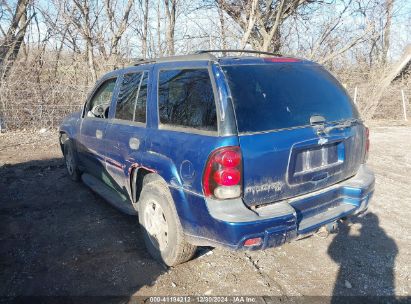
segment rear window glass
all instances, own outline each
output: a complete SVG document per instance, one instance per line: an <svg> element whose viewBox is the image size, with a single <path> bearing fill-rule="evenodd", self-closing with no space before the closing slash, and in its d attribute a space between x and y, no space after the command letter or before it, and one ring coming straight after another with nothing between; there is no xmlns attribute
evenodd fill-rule
<svg viewBox="0 0 411 304"><path fill-rule="evenodd" d="M276 63L260 65L236 65L222 67L228 79L229 86L232 94L239 132L255 132L309 125L311 116L316 115L321 115L328 121L335 121L353 118L358 118L358 113L350 98L344 89L334 77L322 67L314 64L294 63Z"/></svg>
<svg viewBox="0 0 411 304"><path fill-rule="evenodd" d="M203 130L217 130L217 119L213 91L209 74L207 69L184 69L182 70L168 70L160 71L159 78L159 87L158 98L160 122L163 124L193 128Z"/></svg>

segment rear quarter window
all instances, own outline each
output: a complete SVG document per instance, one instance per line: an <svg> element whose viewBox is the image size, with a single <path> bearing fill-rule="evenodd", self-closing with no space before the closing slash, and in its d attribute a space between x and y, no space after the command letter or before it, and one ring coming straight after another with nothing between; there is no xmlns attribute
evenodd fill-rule
<svg viewBox="0 0 411 304"><path fill-rule="evenodd" d="M161 124L191 128L202 130L217 130L217 117L213 91L208 69L190 69L168 70L161 70L159 73L158 97L159 117Z"/></svg>
<svg viewBox="0 0 411 304"><path fill-rule="evenodd" d="M254 132L265 131L309 125L311 116L316 115L321 115L328 121L337 121L347 119L358 118L358 113L346 91L332 75L319 65L310 63L270 63L272 64L240 65L223 66L223 69L227 77L233 100L239 132Z"/></svg>

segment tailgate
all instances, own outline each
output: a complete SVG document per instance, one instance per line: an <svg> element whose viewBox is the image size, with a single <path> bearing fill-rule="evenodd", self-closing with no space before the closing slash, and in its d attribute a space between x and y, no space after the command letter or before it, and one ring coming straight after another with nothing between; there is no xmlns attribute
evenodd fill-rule
<svg viewBox="0 0 411 304"><path fill-rule="evenodd" d="M342 129L334 129L326 136L318 136L313 127L308 127L265 133L240 136L240 144L243 155L243 173L244 201L249 206L269 203L284 199L293 197L321 189L353 176L357 171L363 159L364 151L364 144L363 140L365 130L363 124L355 124L350 127Z"/></svg>

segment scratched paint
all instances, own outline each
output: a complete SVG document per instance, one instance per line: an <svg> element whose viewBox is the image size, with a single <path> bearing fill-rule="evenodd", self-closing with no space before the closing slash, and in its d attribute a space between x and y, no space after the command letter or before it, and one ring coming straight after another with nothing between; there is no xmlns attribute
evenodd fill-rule
<svg viewBox="0 0 411 304"><path fill-rule="evenodd" d="M283 189L284 185L284 182L280 181L270 182L271 181L267 181L265 182L260 184L254 185L249 186L245 188L245 193L248 194L257 195L263 192L269 192L274 191L279 192Z"/></svg>

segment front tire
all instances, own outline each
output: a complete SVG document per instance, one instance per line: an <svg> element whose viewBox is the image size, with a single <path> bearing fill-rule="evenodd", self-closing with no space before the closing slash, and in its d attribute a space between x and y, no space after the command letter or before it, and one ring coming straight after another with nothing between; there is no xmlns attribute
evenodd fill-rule
<svg viewBox="0 0 411 304"><path fill-rule="evenodd" d="M189 244L186 240L169 190L165 182L158 178L153 173L145 176L144 184L139 201L139 220L143 230L144 241L149 252L155 259L169 266L174 266L185 262L191 259L195 252L196 246Z"/></svg>
<svg viewBox="0 0 411 304"><path fill-rule="evenodd" d="M79 181L80 179L81 173L78 167L77 159L76 156L73 145L71 140L66 140L63 145L64 157L67 172L70 178L74 181Z"/></svg>

